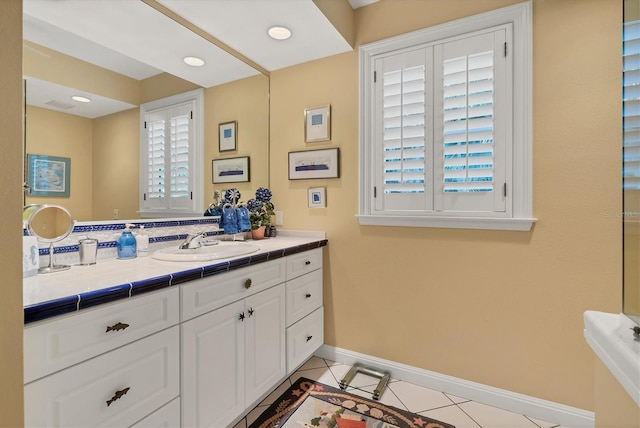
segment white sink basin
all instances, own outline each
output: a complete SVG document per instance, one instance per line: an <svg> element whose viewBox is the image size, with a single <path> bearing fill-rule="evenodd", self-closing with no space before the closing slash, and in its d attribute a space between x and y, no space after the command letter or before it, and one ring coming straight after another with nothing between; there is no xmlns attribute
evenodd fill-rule
<svg viewBox="0 0 640 428"><path fill-rule="evenodd" d="M229 258L252 253L259 250L258 246L244 242L237 241L233 242L222 241L214 245L207 245L192 249L167 248L156 251L151 254L151 257L158 260L170 261L195 262Z"/></svg>

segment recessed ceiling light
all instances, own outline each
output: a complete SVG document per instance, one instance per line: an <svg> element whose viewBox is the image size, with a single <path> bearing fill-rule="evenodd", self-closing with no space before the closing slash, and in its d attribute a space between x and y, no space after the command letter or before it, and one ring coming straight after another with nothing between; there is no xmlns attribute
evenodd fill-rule
<svg viewBox="0 0 640 428"><path fill-rule="evenodd" d="M71 98L76 101L84 103L88 103L92 101L88 98L83 96L79 96L75 95L77 96L72 96Z"/></svg>
<svg viewBox="0 0 640 428"><path fill-rule="evenodd" d="M201 58L190 56L188 56L183 59L185 63L191 66L198 67L202 66L206 63Z"/></svg>
<svg viewBox="0 0 640 428"><path fill-rule="evenodd" d="M270 37L276 40L285 40L291 37L291 31L287 28L283 26L273 26L268 29L268 33Z"/></svg>

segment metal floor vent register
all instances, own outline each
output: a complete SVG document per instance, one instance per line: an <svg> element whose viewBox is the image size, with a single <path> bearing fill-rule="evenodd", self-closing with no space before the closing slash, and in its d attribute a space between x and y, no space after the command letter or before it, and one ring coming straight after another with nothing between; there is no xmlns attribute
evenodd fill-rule
<svg viewBox="0 0 640 428"><path fill-rule="evenodd" d="M379 379L379 381L372 393L374 400L378 400L386 387L390 379L390 373L373 368L364 366L358 363L355 363L342 379L339 384L340 388L344 390L348 387L350 387L362 390L364 389L350 384L358 374L362 374L371 377ZM368 392L372 391L365 391Z"/></svg>

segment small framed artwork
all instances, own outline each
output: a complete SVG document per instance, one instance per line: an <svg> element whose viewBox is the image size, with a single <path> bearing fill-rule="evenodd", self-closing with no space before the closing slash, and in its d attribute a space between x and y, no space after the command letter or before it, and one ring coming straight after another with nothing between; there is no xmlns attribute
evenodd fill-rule
<svg viewBox="0 0 640 428"><path fill-rule="evenodd" d="M290 180L301 179L338 178L340 173L339 166L339 148L331 148L325 149L290 152L288 163Z"/></svg>
<svg viewBox="0 0 640 428"><path fill-rule="evenodd" d="M308 208L326 208L326 192L324 187L319 188L308 188Z"/></svg>
<svg viewBox="0 0 640 428"><path fill-rule="evenodd" d="M219 150L220 152L236 150L237 140L237 121L229 121L231 122L219 123Z"/></svg>
<svg viewBox="0 0 640 428"><path fill-rule="evenodd" d="M28 182L30 186L30 195L36 196L49 196L70 197L70 158L42 155L28 154Z"/></svg>
<svg viewBox="0 0 640 428"><path fill-rule="evenodd" d="M330 105L326 105L324 106L314 107L305 109L305 142L311 142L326 141L332 139L330 134L331 128Z"/></svg>
<svg viewBox="0 0 640 428"><path fill-rule="evenodd" d="M236 157L238 158L216 159L212 160L212 180L213 184L220 183L248 182L250 180L249 157Z"/></svg>

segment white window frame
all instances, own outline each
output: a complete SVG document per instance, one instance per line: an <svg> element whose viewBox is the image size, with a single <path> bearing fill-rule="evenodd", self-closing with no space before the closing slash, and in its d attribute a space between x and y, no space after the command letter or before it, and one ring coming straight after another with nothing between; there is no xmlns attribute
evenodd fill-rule
<svg viewBox="0 0 640 428"><path fill-rule="evenodd" d="M531 1L526 2L364 45L360 47L360 159L359 212L357 217L361 225L455 228L528 231L536 221L532 216L532 41ZM371 112L374 62L377 56L476 32L503 25L510 25L512 29L512 46L508 46L508 54L512 56L513 71L512 86L512 148L507 160L509 202L505 216L478 216L471 212L449 215L435 211L401 215L396 212L381 213L373 211L375 204L373 190L375 173L374 169L373 120Z"/></svg>
<svg viewBox="0 0 640 428"><path fill-rule="evenodd" d="M203 194L204 178L203 174L204 107L204 89L198 89L191 91L146 103L140 106L140 141L139 145L140 155L139 198L139 209L138 213L142 218L163 217L190 217L203 215ZM194 136L190 141L189 172L193 178L191 187L192 197L189 208L176 209L167 207L163 208L146 208L144 202L144 196L147 191L148 147L147 133L144 124L148 112L181 104L186 102L194 102L193 121Z"/></svg>

